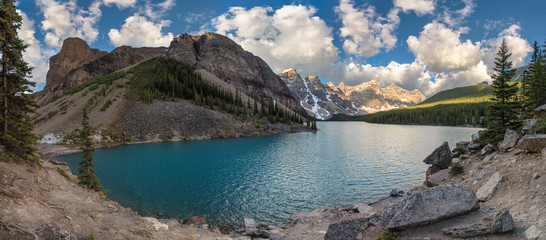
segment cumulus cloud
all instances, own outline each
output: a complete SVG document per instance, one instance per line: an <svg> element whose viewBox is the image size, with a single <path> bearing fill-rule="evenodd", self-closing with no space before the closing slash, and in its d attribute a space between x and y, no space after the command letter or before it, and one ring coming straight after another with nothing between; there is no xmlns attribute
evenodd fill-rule
<svg viewBox="0 0 546 240"><path fill-rule="evenodd" d="M485 56L484 60L491 70L494 66L495 57L499 47L503 39L505 39L509 50L512 55L509 60L513 62L513 67L517 67L525 65L525 59L533 50L529 42L521 36L520 31L521 29L519 25L514 24L500 32L496 38L489 39L485 41L485 45L488 45L483 50Z"/></svg>
<svg viewBox="0 0 546 240"><path fill-rule="evenodd" d="M95 25L100 18L102 13L100 9L101 2L97 1L93 2L88 10L84 10L78 7L76 0L70 0L66 2L51 0L38 0L37 4L44 16L44 20L42 22L42 28L46 33L44 39L47 46L57 48L61 47L63 40L69 37L79 37L89 42L95 41L99 33L99 32Z"/></svg>
<svg viewBox="0 0 546 240"><path fill-rule="evenodd" d="M119 9L123 9L128 7L132 7L136 5L136 0L104 0L104 2L107 6L113 4L115 4Z"/></svg>
<svg viewBox="0 0 546 240"><path fill-rule="evenodd" d="M150 18L151 19L156 20L162 18L168 10L175 6L176 2L173 0L164 0L166 1L155 4L148 2L144 5L144 9L142 12L142 14Z"/></svg>
<svg viewBox="0 0 546 240"><path fill-rule="evenodd" d="M126 19L120 30L114 29L110 29L108 35L112 44L116 46L127 45L137 47L141 47L145 46L150 47L168 46L173 38L173 33L168 33L164 36L161 29L169 25L171 21L162 21L158 23L148 20L146 17L138 15L133 15Z"/></svg>
<svg viewBox="0 0 546 240"><path fill-rule="evenodd" d="M431 14L434 12L436 3L435 0L395 0L394 3L395 6L400 8L405 12L413 11L419 16L428 15L426 14Z"/></svg>
<svg viewBox="0 0 546 240"><path fill-rule="evenodd" d="M29 45L23 53L23 59L28 62L30 66L34 68L32 71L33 81L37 83L44 83L45 81L46 75L49 68L47 59L52 55L53 52L45 50L40 42L34 36L35 32L34 23L27 15L19 10L17 10L22 17L22 23L21 28L18 32L18 36L24 41L24 43Z"/></svg>
<svg viewBox="0 0 546 240"><path fill-rule="evenodd" d="M275 10L269 7L256 7L249 9L238 7L232 7L228 12L213 19L212 24L217 33L226 35L238 43L245 49L261 57L277 72L289 67L294 67L303 74L322 74L330 69L330 65L338 59L338 50L333 44L332 29L321 19L314 14L318 11L314 7L299 5L287 5Z"/></svg>
<svg viewBox="0 0 546 240"><path fill-rule="evenodd" d="M480 42L473 43L469 40L461 41L460 36L466 29L453 30L448 28L443 23L434 22L426 25L418 37L412 36L408 37L407 42L410 50L415 55L416 59L428 65L431 71L438 73L443 72L458 71L467 69L478 64L482 59L482 52L480 48Z"/></svg>
<svg viewBox="0 0 546 240"><path fill-rule="evenodd" d="M379 15L373 6L369 6L360 9L355 7L353 2L349 0L341 0L340 5L336 7L335 11L339 16L342 21L343 26L340 30L340 35L343 40L343 48L345 53L365 57L369 57L377 55L383 49L387 51L393 48L397 41L394 31L398 26L400 20L398 16L399 8L393 8L389 13L386 18Z"/></svg>
<svg viewBox="0 0 546 240"><path fill-rule="evenodd" d="M476 4L473 0L462 0L465 6L462 8L455 11L445 8L440 17L440 20L452 27L455 27L461 25L466 17L470 16L474 11Z"/></svg>

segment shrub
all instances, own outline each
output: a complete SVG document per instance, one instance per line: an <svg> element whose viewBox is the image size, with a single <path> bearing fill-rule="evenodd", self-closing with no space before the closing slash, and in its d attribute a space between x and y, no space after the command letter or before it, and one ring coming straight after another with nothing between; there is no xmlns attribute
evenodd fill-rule
<svg viewBox="0 0 546 240"><path fill-rule="evenodd" d="M71 180L67 173L62 169L58 167L57 166L57 170L61 176L65 177L66 179L70 181Z"/></svg>
<svg viewBox="0 0 546 240"><path fill-rule="evenodd" d="M383 229L382 228L381 233L376 239L377 240L395 240L399 239L398 234L395 232L387 229Z"/></svg>
<svg viewBox="0 0 546 240"><path fill-rule="evenodd" d="M465 147L462 145L458 145L455 149L455 151L462 155L463 154L465 153Z"/></svg>
<svg viewBox="0 0 546 240"><path fill-rule="evenodd" d="M546 134L546 118L542 118L542 119L538 121L536 127L534 131L534 134Z"/></svg>
<svg viewBox="0 0 546 240"><path fill-rule="evenodd" d="M450 172L452 175L456 175L464 173L464 166L458 162L454 163L452 163L452 167Z"/></svg>
<svg viewBox="0 0 546 240"><path fill-rule="evenodd" d="M106 111L108 107L112 104L112 101L109 99L108 99L101 108L100 111Z"/></svg>

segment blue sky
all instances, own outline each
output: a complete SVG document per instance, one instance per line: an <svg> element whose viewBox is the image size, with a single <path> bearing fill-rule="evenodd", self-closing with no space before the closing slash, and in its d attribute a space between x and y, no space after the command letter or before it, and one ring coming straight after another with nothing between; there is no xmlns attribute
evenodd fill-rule
<svg viewBox="0 0 546 240"><path fill-rule="evenodd" d="M63 40L68 37L79 37L87 41L91 47L109 51L121 45L141 46L168 46L171 39L185 32L196 35L206 32L215 32L226 35L248 50L261 57L277 72L290 67L295 68L302 76L317 75L325 82L331 81L336 84L343 82L354 85L373 80L379 81L383 87L393 82L407 89L419 89L428 96L440 90L490 81L489 74L499 41L506 38L513 53L513 61L517 67L527 63L533 40L543 44L546 39L546 0L509 1L505 0L383 0L353 1L348 0L332 1L270 1L240 0L226 1L120 0L19 0L18 8L25 19L19 36L30 45L24 58L35 67L33 74L39 90L43 87L48 66L48 59L60 49Z"/></svg>

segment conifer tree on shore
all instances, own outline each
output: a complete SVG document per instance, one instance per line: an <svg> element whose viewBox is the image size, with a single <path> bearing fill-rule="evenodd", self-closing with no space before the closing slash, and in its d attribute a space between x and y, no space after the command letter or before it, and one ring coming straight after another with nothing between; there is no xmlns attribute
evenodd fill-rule
<svg viewBox="0 0 546 240"><path fill-rule="evenodd" d="M1 0L0 3L0 127L1 131L0 140L0 144L2 148L0 155L0 160L15 161L29 160L34 162L38 161L34 145L37 141L37 137L33 132L34 127L29 113L33 113L38 104L27 94L31 92L30 87L36 84L28 80L31 76L31 72L32 68L23 60L22 53L28 46L18 36L17 32L21 28L22 22L21 16L17 13L15 0Z"/></svg>
<svg viewBox="0 0 546 240"><path fill-rule="evenodd" d="M89 123L89 120L86 107L83 111L82 129L79 136L81 146L82 154L81 158L84 159L79 163L80 167L77 169L79 176L79 184L87 188L96 190L97 191L104 191L102 186L99 182L99 180L96 176L96 171L92 168L96 165L94 165L94 158L92 153L95 149L94 143L91 137L92 133L92 128Z"/></svg>

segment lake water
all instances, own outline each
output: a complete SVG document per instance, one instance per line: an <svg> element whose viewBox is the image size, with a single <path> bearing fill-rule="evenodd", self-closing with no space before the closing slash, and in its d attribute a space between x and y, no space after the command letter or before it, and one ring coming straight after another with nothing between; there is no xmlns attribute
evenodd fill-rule
<svg viewBox="0 0 546 240"><path fill-rule="evenodd" d="M316 133L303 133L258 137L187 142L139 144L96 150L94 154L97 174L109 197L126 207L130 207L143 215L176 218L206 214L209 224L222 224L242 221L243 217L254 218L260 224L281 223L295 211L308 211L322 207L347 206L384 197L394 188L405 189L423 182L427 165L421 161L446 140L452 149L456 142L470 139L479 129L450 127L386 125L357 122L318 122L320 131ZM56 159L67 162L74 173L78 165L80 153L56 157Z"/></svg>

